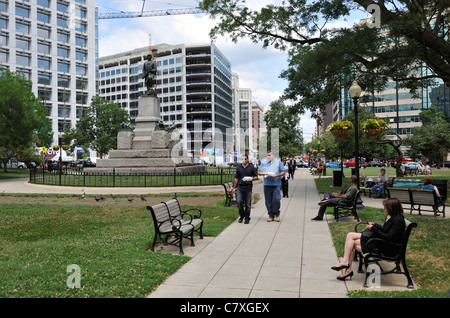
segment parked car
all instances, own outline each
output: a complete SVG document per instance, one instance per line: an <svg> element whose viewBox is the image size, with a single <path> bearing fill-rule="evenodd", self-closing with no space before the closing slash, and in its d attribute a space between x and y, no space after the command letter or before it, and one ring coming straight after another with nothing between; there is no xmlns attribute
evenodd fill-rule
<svg viewBox="0 0 450 318"><path fill-rule="evenodd" d="M339 162L326 162L325 166L328 168L340 168L340 166ZM347 167L344 163L343 168L347 168Z"/></svg>
<svg viewBox="0 0 450 318"><path fill-rule="evenodd" d="M84 159L79 159L72 162L71 165L73 167L96 167L96 163L90 160L92 159L89 158L82 158Z"/></svg>
<svg viewBox="0 0 450 318"><path fill-rule="evenodd" d="M304 160L301 159L296 162L296 166L299 168L303 167L307 168L308 166L308 162Z"/></svg>
<svg viewBox="0 0 450 318"><path fill-rule="evenodd" d="M367 162L368 166L371 167L384 167L385 165L385 164L379 161L371 161Z"/></svg>
<svg viewBox="0 0 450 318"><path fill-rule="evenodd" d="M423 168L421 164L417 162L408 162L404 164L403 163L402 168L406 170L406 168L412 169L416 169L419 171L417 172L422 172Z"/></svg>
<svg viewBox="0 0 450 318"><path fill-rule="evenodd" d="M348 167L355 167L355 159L353 158L354 159L350 159L348 160L343 162L345 166L346 165Z"/></svg>
<svg viewBox="0 0 450 318"><path fill-rule="evenodd" d="M8 161L6 165L7 169L14 168L25 169L27 168L27 164L25 162L17 161L16 159L12 159ZM3 168L3 164L1 164L1 168Z"/></svg>

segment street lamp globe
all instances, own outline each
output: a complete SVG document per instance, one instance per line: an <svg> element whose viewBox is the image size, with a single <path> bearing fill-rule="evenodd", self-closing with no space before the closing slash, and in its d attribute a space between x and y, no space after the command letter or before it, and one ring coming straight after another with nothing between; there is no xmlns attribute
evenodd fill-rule
<svg viewBox="0 0 450 318"><path fill-rule="evenodd" d="M361 94L361 87L356 83L358 82L354 81L349 90L350 96L353 98L359 98Z"/></svg>

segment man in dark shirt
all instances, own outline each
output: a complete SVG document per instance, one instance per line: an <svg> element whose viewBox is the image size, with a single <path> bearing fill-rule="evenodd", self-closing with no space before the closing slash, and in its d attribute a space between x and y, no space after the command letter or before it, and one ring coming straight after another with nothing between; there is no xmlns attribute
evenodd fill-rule
<svg viewBox="0 0 450 318"><path fill-rule="evenodd" d="M358 191L357 186L357 178L354 174L350 178L351 185L344 194L333 193L327 192L324 193L324 199L317 204L320 206L317 216L311 220L322 220L327 206L336 206L340 203L346 205L350 205L355 197Z"/></svg>
<svg viewBox="0 0 450 318"><path fill-rule="evenodd" d="M240 224L245 218L245 224L248 224L250 220L251 203L252 193L252 182L258 179L258 175L256 170L254 166L248 161L248 156L244 155L242 158L243 162L237 166L232 193L236 193L236 199L240 215L239 222Z"/></svg>

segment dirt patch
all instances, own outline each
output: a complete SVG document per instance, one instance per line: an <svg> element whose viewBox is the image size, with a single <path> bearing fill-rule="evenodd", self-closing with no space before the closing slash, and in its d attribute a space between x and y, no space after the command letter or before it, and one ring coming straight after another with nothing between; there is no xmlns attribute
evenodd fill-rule
<svg viewBox="0 0 450 318"><path fill-rule="evenodd" d="M138 196L120 197L113 198L105 195L103 200L96 200L95 198L99 199L99 196L88 196L83 199L74 197L28 197L24 196L0 197L0 204L5 203L39 204L52 204L75 205L110 205L119 206L152 205L160 203L160 202L170 200L173 196L161 197L162 196L154 197L147 195L145 197L146 202ZM218 201L223 200L223 197L217 196L213 196L211 197L184 197L178 198L181 205L194 206L206 206L215 205Z"/></svg>

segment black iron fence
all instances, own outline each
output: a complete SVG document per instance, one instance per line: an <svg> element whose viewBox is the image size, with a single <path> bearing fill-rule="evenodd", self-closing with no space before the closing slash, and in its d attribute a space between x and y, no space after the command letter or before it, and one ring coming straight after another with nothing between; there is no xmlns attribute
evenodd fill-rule
<svg viewBox="0 0 450 318"><path fill-rule="evenodd" d="M237 168L229 167L208 168L207 172L188 173L179 171L175 168L172 172L133 173L117 173L114 168L112 173L89 172L89 169L75 169L68 167L49 170L45 168L30 169L30 182L36 184L64 186L97 187L162 187L185 186L217 185L234 180L234 174Z"/></svg>

